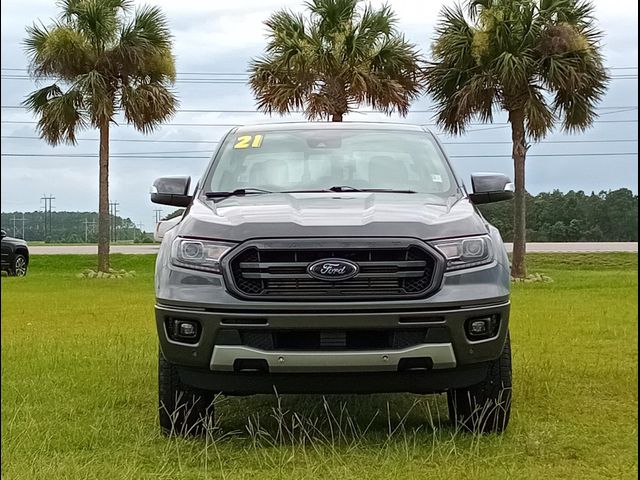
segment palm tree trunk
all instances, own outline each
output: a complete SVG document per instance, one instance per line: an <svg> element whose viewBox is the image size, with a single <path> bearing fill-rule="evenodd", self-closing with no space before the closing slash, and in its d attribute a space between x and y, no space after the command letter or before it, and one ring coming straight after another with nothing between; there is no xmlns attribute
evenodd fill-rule
<svg viewBox="0 0 640 480"><path fill-rule="evenodd" d="M109 202L109 126L108 121L103 123L100 127L99 176L99 200L98 223L98 271L107 272L110 266L109 260L110 225Z"/></svg>
<svg viewBox="0 0 640 480"><path fill-rule="evenodd" d="M525 167L526 153L527 149L526 144L524 122L524 112L521 110L514 110L509 113L509 122L511 123L512 135L512 156L514 163L515 199L514 204L514 223L513 250L511 270L511 275L516 278L525 278L527 273L525 260L526 248L526 211L525 198L526 194L525 185Z"/></svg>
<svg viewBox="0 0 640 480"><path fill-rule="evenodd" d="M343 114L341 113L335 113L333 114L332 115L332 122L342 122L343 120Z"/></svg>

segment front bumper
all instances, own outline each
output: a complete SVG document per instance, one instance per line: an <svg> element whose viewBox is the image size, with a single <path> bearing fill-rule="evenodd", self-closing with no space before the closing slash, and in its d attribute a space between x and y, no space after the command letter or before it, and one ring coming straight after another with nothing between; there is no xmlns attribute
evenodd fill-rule
<svg viewBox="0 0 640 480"><path fill-rule="evenodd" d="M279 391L306 392L314 390L309 384L316 375L322 391L356 391L363 388L367 391L434 391L481 379L486 363L497 358L501 353L507 335L510 305L507 300L497 304L440 309L400 309L374 312L344 311L265 311L259 312L211 311L207 309L191 309L160 304L156 305L156 320L162 353L168 361L178 366L179 374L184 382L198 388L221 390L227 393L250 393L271 392L279 384ZM265 350L227 341L228 338L240 338L228 332L278 330L296 331L318 329L328 331L346 329L357 330L432 329L440 332L440 341L432 341L402 349L387 349L348 351L338 350L313 351ZM199 321L202 329L198 343L190 345L170 339L165 326L168 318ZM480 341L469 341L464 326L469 318L497 315L500 319L498 333L492 338ZM258 371L252 371L253 367L245 369L242 362L261 360L266 367ZM402 366L413 360L420 360L420 372L404 371ZM346 380L343 386L320 382L323 376L331 373L336 382ZM354 385L367 378L372 378L372 384ZM348 374L357 376L356 383ZM302 382L301 375L308 377ZM443 328L447 335L441 335Z"/></svg>

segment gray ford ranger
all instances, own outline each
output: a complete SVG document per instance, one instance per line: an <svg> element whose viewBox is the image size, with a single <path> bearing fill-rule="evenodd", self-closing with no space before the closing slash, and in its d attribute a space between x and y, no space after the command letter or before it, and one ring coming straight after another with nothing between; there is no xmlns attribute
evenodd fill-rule
<svg viewBox="0 0 640 480"><path fill-rule="evenodd" d="M509 419L511 392L511 358L508 326L510 303L509 261L499 232L483 218L474 205L513 198L513 184L502 174L476 174L471 177L472 192L454 172L437 137L421 127L401 123L280 123L233 128L223 139L200 181L192 191L189 177L162 177L153 182L152 202L186 208L181 221L164 235L157 259L155 283L157 328L159 339L159 386L160 424L163 432L181 434L201 433L212 417L215 394L242 395L261 393L367 393L380 392L447 393L450 417L455 424L474 431L493 432L505 430Z"/></svg>

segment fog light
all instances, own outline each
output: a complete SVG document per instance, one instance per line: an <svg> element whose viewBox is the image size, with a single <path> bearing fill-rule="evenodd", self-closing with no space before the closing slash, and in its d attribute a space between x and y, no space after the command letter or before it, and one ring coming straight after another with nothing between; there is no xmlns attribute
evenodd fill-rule
<svg viewBox="0 0 640 480"><path fill-rule="evenodd" d="M192 323L188 322L180 322L179 325L179 336L189 338L194 338L197 334L197 330L196 326Z"/></svg>
<svg viewBox="0 0 640 480"><path fill-rule="evenodd" d="M471 322L469 328L469 332L473 335L482 335L487 333L488 329L488 319L483 319L479 320L475 320Z"/></svg>
<svg viewBox="0 0 640 480"><path fill-rule="evenodd" d="M192 320L187 320L171 318L166 320L167 332L171 339L179 342L188 343L197 343L201 330L199 322Z"/></svg>
<svg viewBox="0 0 640 480"><path fill-rule="evenodd" d="M466 333L470 340L481 340L491 338L497 335L499 328L499 315L493 315L485 317L467 319L465 327Z"/></svg>

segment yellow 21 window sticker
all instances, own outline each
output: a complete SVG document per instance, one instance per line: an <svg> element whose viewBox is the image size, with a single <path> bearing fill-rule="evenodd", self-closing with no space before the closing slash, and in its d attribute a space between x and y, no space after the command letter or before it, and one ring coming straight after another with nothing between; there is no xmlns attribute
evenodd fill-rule
<svg viewBox="0 0 640 480"><path fill-rule="evenodd" d="M253 136L249 135L238 136L236 142L233 149L242 149L251 147L252 148L260 148L263 139L263 135L257 134Z"/></svg>

